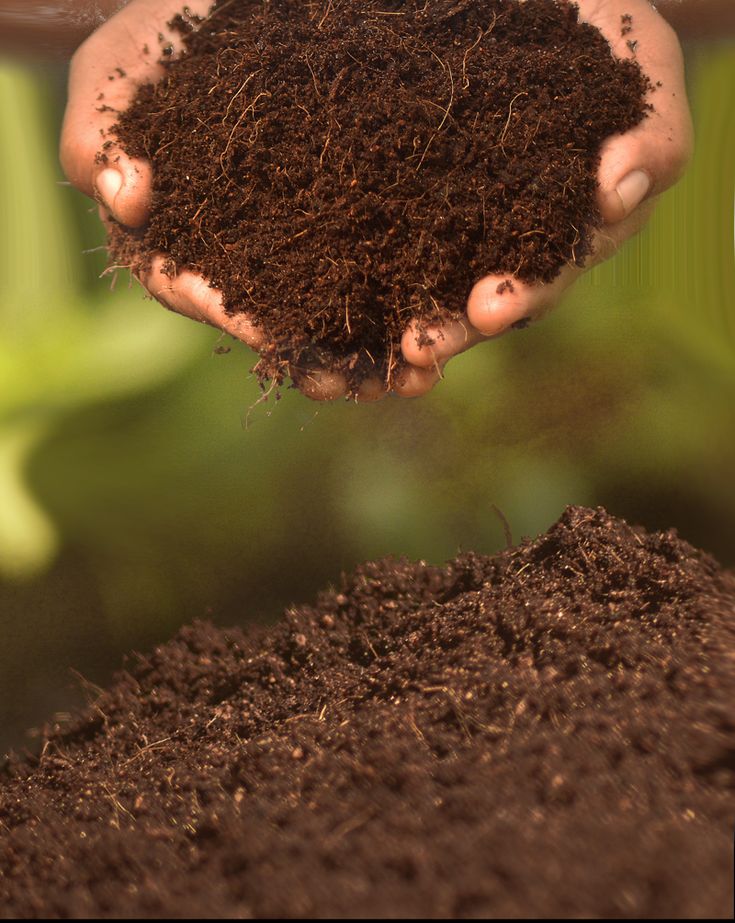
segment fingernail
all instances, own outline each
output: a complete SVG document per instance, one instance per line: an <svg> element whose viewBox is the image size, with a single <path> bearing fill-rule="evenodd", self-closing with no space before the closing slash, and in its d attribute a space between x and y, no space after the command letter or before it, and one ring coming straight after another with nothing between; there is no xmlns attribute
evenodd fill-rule
<svg viewBox="0 0 735 923"><path fill-rule="evenodd" d="M115 199L122 186L123 178L121 174L118 170L111 168L105 168L98 176L96 182L96 188L100 197L108 208L113 210Z"/></svg>
<svg viewBox="0 0 735 923"><path fill-rule="evenodd" d="M635 170L630 173L621 180L616 189L617 193L621 200L625 215L629 215L643 200L647 194L651 186L651 179L645 171L641 170Z"/></svg>

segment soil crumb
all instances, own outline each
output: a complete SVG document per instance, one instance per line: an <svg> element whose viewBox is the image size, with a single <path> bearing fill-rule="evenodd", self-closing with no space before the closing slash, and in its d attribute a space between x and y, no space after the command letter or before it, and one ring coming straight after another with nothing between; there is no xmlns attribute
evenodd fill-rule
<svg viewBox="0 0 735 923"><path fill-rule="evenodd" d="M616 58L598 29L578 21L577 6L560 0L420 0L220 0L206 20L180 15L171 24L180 32L180 57L166 59L166 77L156 85L143 86L115 129L125 151L153 161L154 189L150 223L140 234L113 227L109 245L115 266L144 267L153 253L169 254L169 273L191 267L222 291L227 312L247 312L261 328L265 341L256 370L262 381L290 376L296 381L315 365L343 372L353 393L364 379L377 376L389 386L400 369L400 336L413 318L422 326L463 313L472 284L488 273L505 274L526 282L549 282L565 264L582 264L590 252L593 229L601 223L595 200L600 145L607 137L632 128L647 115L649 82L634 60Z"/></svg>
<svg viewBox="0 0 735 923"><path fill-rule="evenodd" d="M244 631L196 623L148 656L137 656L72 727L47 729L40 757L11 757L0 778L0 916L9 917L558 917L728 917L732 910L732 837L735 809L735 578L671 532L648 534L598 510L571 507L547 534L491 558L467 553L442 567L391 559L363 565L311 605L291 609L277 626Z"/></svg>

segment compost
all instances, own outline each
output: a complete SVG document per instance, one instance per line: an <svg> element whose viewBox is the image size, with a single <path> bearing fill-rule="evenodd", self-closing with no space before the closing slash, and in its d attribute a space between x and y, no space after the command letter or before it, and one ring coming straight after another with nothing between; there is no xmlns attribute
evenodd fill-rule
<svg viewBox="0 0 735 923"><path fill-rule="evenodd" d="M169 255L168 272L194 268L222 292L228 313L247 312L265 334L257 370L261 379L297 377L315 365L343 372L352 391L367 377L379 376L389 387L400 369L400 336L413 318L422 326L462 314L473 283L492 272L528 282L549 282L566 264L583 264L600 218L595 202L600 145L607 137L634 127L647 115L650 84L633 58L619 60L596 27L579 22L577 6L560 0L409 0L220 0L205 21L186 13L171 23L181 34L182 57L166 44L167 75L159 84L143 86L115 129L126 152L153 161L154 186L151 221L141 234L113 227L109 245L114 263L141 269L155 252Z"/></svg>
<svg viewBox="0 0 735 923"><path fill-rule="evenodd" d="M7 917L371 917L727 917L732 913L735 807L735 578L670 532L649 534L597 510L575 507L541 537L492 557L466 553L443 567L392 559L362 566L311 605L292 609L272 628L222 630L204 622L188 627L149 656L137 656L71 727L48 728L38 757L11 757L0 778L0 915Z"/></svg>

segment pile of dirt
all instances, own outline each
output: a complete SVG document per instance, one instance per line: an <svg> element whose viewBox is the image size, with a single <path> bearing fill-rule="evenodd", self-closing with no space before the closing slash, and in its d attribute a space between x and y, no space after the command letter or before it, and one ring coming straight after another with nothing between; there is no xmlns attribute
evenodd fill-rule
<svg viewBox="0 0 735 923"><path fill-rule="evenodd" d="M194 624L148 657L138 657L72 728L51 730L37 760L11 759L0 778L0 916L329 916L726 917L732 912L732 835L735 807L735 579L671 532L650 535L596 510L572 507L546 535L491 558L466 553L442 568L391 559L363 566L310 607L295 608L274 628L247 631Z"/></svg>
<svg viewBox="0 0 735 923"><path fill-rule="evenodd" d="M550 282L566 263L580 264L589 253L592 230L600 223L595 198L600 145L607 137L630 129L646 117L649 83L634 60L618 60L597 28L579 22L577 6L561 0L420 0L221 0L206 20L180 15L173 24L183 35L184 56L169 63L166 77L157 86L144 86L115 129L125 151L153 162L154 190L151 222L141 234L113 228L110 244L114 264L141 267L154 251L170 255L170 272L187 267L204 274L223 294L227 311L249 313L267 336L257 370L261 379L297 376L314 365L341 369L354 390L365 377L377 375L390 384L399 365L399 339L412 317L424 323L461 314L474 281L491 272L527 281Z"/></svg>

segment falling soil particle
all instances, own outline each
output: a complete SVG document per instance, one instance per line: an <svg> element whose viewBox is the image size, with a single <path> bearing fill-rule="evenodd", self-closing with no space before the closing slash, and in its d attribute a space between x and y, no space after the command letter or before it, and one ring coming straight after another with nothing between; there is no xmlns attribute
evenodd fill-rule
<svg viewBox="0 0 735 923"><path fill-rule="evenodd" d="M247 312L265 334L257 371L261 379L303 376L314 365L342 371L352 391L366 378L378 376L390 386L399 370L399 338L412 318L421 326L462 313L472 284L492 272L529 282L549 282L565 264L581 264L590 253L592 234L601 221L595 202L600 145L607 137L632 128L647 115L649 82L634 61L617 59L598 29L578 21L577 6L558 0L435 0L429 3L400 0L270 0L221 0L205 21L190 15L175 18L183 55L167 62L163 81L142 87L115 130L124 149L153 163L154 187L150 224L140 233L114 227L109 242L114 264L143 268L156 251L170 256L169 271L193 268L222 291L227 312Z"/></svg>
<svg viewBox="0 0 735 923"><path fill-rule="evenodd" d="M310 607L293 608L276 627L244 631L197 623L149 656L138 656L72 727L49 729L39 758L11 758L0 779L0 916L367 917L728 917L732 909L732 835L735 806L735 579L671 532L649 535L601 511L571 507L547 534L491 558L468 553L442 567L391 559L363 566Z"/></svg>

